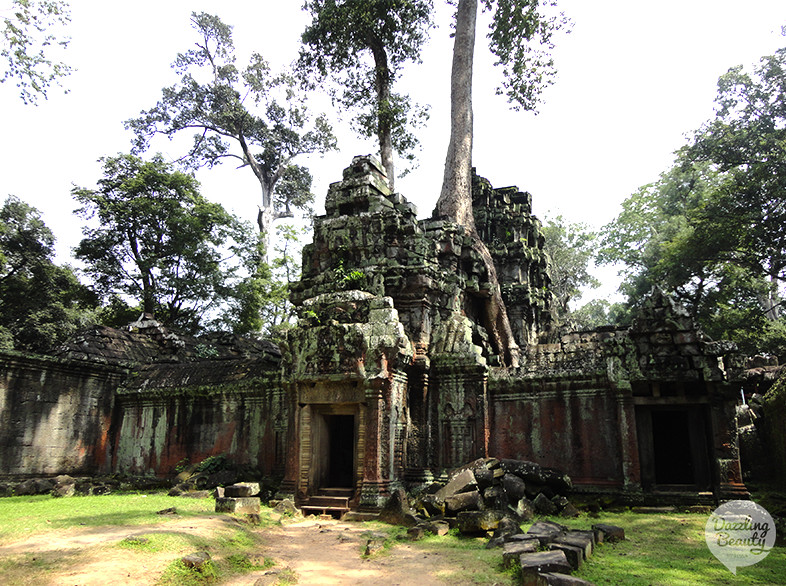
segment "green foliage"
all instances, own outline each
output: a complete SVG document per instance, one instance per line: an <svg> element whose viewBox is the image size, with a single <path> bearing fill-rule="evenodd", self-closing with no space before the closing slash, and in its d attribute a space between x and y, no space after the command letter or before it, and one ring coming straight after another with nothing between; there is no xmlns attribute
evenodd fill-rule
<svg viewBox="0 0 786 586"><path fill-rule="evenodd" d="M362 270L354 269L347 271L344 266L342 258L337 264L335 268L333 269L338 290L362 290L366 287L367 281L366 275Z"/></svg>
<svg viewBox="0 0 786 586"><path fill-rule="evenodd" d="M87 264L86 271L104 296L126 295L136 300L144 311L153 314L165 324L187 331L196 332L208 311L218 308L228 295L239 268L230 264L225 256L228 245L236 255L245 245L251 231L218 204L209 202L199 194L197 181L191 176L174 170L159 154L148 163L130 154L103 159L104 177L98 181L98 189L74 188L72 194L82 206L77 212L85 220L97 219L98 227L84 226L84 238L75 250L76 257Z"/></svg>
<svg viewBox="0 0 786 586"><path fill-rule="evenodd" d="M191 24L198 37L195 47L178 55L173 66L181 76L179 83L164 89L157 105L125 123L135 134L134 153L146 150L153 136L160 134L170 138L189 132L194 132L193 145L180 161L190 168L211 167L231 158L252 170L261 187L260 231L266 233L270 228L270 220L276 216L292 216L291 208L308 209L313 199L310 174L306 168L295 164L294 159L300 155L326 152L335 148L336 142L326 118L322 116L312 119L305 105L305 96L295 92L295 80L288 74L273 75L267 62L257 52L252 55L246 68L241 70L236 66L231 28L214 15L192 13Z"/></svg>
<svg viewBox="0 0 786 586"><path fill-rule="evenodd" d="M581 298L583 287L597 288L601 283L590 274L588 268L595 255L595 243L597 235L585 225L580 223L570 224L561 215L547 221L542 228L545 239L544 248L550 259L550 272L552 288L555 297L558 319L567 320L571 310L569 306L570 301Z"/></svg>
<svg viewBox="0 0 786 586"><path fill-rule="evenodd" d="M383 163L388 167L386 149L393 149L402 157L412 162L419 144L414 131L424 125L428 118L428 108L412 103L408 96L392 92L392 87L399 75L401 67L407 62L420 62L420 52L432 25L433 4L431 0L346 0L340 3L333 0L308 0L303 7L312 15L312 21L303 34L298 67L301 75L313 77L312 87L329 81L333 82L328 88L334 100L342 109L357 112L352 121L353 127L362 137L378 137Z"/></svg>
<svg viewBox="0 0 786 586"><path fill-rule="evenodd" d="M291 285L300 279L300 252L302 248L301 237L309 231L305 228L300 228L287 224L276 225L273 248L274 256L269 262L265 257L263 239L259 238L255 247L247 250L244 259L245 266L248 276L239 283L235 290L226 322L236 333L247 334L262 334L276 338L291 325L295 316L294 308L289 301L289 293Z"/></svg>
<svg viewBox="0 0 786 586"><path fill-rule="evenodd" d="M621 214L604 229L600 261L625 264L623 289L632 308L655 284L672 293L697 314L701 326L711 337L734 339L747 354L765 351L781 353L786 345L786 325L782 316L782 285L786 279L786 239L782 227L786 219L784 203L786 153L782 146L786 140L786 49L764 58L751 76L737 66L720 78L716 117L702 127L687 146L679 150L673 167L652 184L643 187L624 202Z"/></svg>
<svg viewBox="0 0 786 586"><path fill-rule="evenodd" d="M571 23L563 13L553 13L557 4L556 0L481 0L484 10L495 10L488 36L490 50L498 58L495 64L502 67L504 79L497 93L504 94L516 109L535 110L540 102L543 90L553 84L556 71L551 53L554 48L553 35L562 30L569 30Z"/></svg>
<svg viewBox="0 0 786 586"><path fill-rule="evenodd" d="M574 328L578 330L589 330L610 325L627 325L630 320L629 312L624 304L618 303L612 303L603 299L594 299L575 310L570 313L570 321Z"/></svg>
<svg viewBox="0 0 786 586"><path fill-rule="evenodd" d="M55 265L52 260L54 253L54 236L41 219L39 211L11 195L0 210L0 328L0 347L39 352L46 352L63 341L78 329L93 322L98 302L97 296L87 287L81 284L70 267Z"/></svg>
<svg viewBox="0 0 786 586"><path fill-rule="evenodd" d="M156 583L162 586L168 585L185 586L200 586L217 582L219 578L219 573L214 562L210 560L201 565L199 568L187 566L181 559L177 559L168 565Z"/></svg>
<svg viewBox="0 0 786 586"><path fill-rule="evenodd" d="M63 0L11 0L10 5L2 11L9 15L0 17L2 28L0 32L0 58L7 64L0 72L0 84L13 80L19 89L21 98L25 104L36 104L39 97L47 98L47 91L53 83L59 84L61 78L69 75L72 71L71 67L62 62L53 60L50 55L54 48L66 48L71 39L62 35L60 28L70 22L70 6Z"/></svg>

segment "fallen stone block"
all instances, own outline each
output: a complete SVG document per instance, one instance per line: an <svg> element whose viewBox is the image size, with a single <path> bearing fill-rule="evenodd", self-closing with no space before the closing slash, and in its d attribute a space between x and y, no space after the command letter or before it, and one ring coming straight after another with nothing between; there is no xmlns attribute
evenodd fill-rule
<svg viewBox="0 0 786 586"><path fill-rule="evenodd" d="M419 525L414 527L410 527L407 531L407 536L409 540L416 541L421 539L426 535L426 530L423 525Z"/></svg>
<svg viewBox="0 0 786 586"><path fill-rule="evenodd" d="M254 497L260 493L260 487L259 483L251 482L243 482L230 485L225 487L224 494L225 497L239 498L246 497Z"/></svg>
<svg viewBox="0 0 786 586"><path fill-rule="evenodd" d="M467 492L476 489L477 483L473 472L469 469L465 469L448 482L448 483L435 494L436 500L444 502L446 498L463 492Z"/></svg>
<svg viewBox="0 0 786 586"><path fill-rule="evenodd" d="M449 532L450 528L450 524L446 521L439 520L426 523L423 526L426 532L439 536L445 535Z"/></svg>
<svg viewBox="0 0 786 586"><path fill-rule="evenodd" d="M564 553L571 567L574 571L580 568L584 560L584 550L579 547L562 543L553 543L548 546L550 550L554 551L558 550Z"/></svg>
<svg viewBox="0 0 786 586"><path fill-rule="evenodd" d="M197 552L184 556L181 560L185 566L199 570L198 569L202 568L205 564L211 560L211 555L207 552Z"/></svg>
<svg viewBox="0 0 786 586"><path fill-rule="evenodd" d="M597 543L606 542L611 542L620 541L625 539L625 533L623 528L616 526L604 524L593 524L592 528L595 533L595 539Z"/></svg>
<svg viewBox="0 0 786 586"><path fill-rule="evenodd" d="M560 512L560 516L567 518L575 518L579 516L580 512L572 503L568 503Z"/></svg>
<svg viewBox="0 0 786 586"><path fill-rule="evenodd" d="M446 510L455 513L463 511L475 511L482 510L484 507L483 499L479 491L474 490L453 495L445 498L445 504Z"/></svg>
<svg viewBox="0 0 786 586"><path fill-rule="evenodd" d="M557 550L550 551L527 553L521 554L519 558L522 570L522 573L535 571L539 573L550 572L570 573L572 569L564 552Z"/></svg>
<svg viewBox="0 0 786 586"><path fill-rule="evenodd" d="M253 513L260 514L261 504L259 497L246 497L240 498L226 497L222 499L216 499L215 511L219 512L241 514L251 514Z"/></svg>
<svg viewBox="0 0 786 586"><path fill-rule="evenodd" d="M568 532L555 538L553 543L558 544L564 544L580 548L584 559L586 559L592 555L594 543L593 538L588 534L591 532L575 531L568 531Z"/></svg>
<svg viewBox="0 0 786 586"><path fill-rule="evenodd" d="M558 510L557 506L548 498L543 494L543 493L539 493L533 501L533 505L536 512L543 515L553 515L557 514Z"/></svg>
<svg viewBox="0 0 786 586"><path fill-rule="evenodd" d="M461 534L480 534L495 530L504 516L502 512L493 510L488 510L484 511L464 511L457 514L457 525Z"/></svg>
<svg viewBox="0 0 786 586"><path fill-rule="evenodd" d="M503 566L507 568L519 561L520 556L523 554L537 552L539 544L534 540L528 541L507 542L503 546Z"/></svg>
<svg viewBox="0 0 786 586"><path fill-rule="evenodd" d="M520 478L513 474L505 474L502 480L502 485L506 494L507 494L509 501L514 504L526 496L526 483Z"/></svg>
<svg viewBox="0 0 786 586"><path fill-rule="evenodd" d="M527 534L536 536L539 540L542 546L545 546L549 543L553 542L558 536L562 535L566 532L567 528L558 524L548 521L538 521L531 526L527 532Z"/></svg>

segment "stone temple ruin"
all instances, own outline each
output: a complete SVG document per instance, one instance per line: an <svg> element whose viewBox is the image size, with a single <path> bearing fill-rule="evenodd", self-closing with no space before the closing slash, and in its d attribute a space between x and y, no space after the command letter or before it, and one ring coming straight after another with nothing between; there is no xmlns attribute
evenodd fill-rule
<svg viewBox="0 0 786 586"><path fill-rule="evenodd" d="M703 502L745 496L736 441L735 403L744 382L741 364L731 344L707 340L682 308L656 290L644 303L630 328L565 333L556 328L552 313L548 261L538 220L531 213L531 196L514 188L494 189L485 179L475 178L473 203L478 232L492 254L516 341L522 352L520 367L506 368L484 326L488 282L485 266L462 227L439 218L418 220L413 206L389 189L381 166L371 157L357 157L327 193L325 214L314 219L314 241L304 248L302 278L291 294L300 318L281 346L229 336L193 338L168 331L152 319L143 319L122 330L98 326L79 335L52 357L0 353L0 476L16 478L115 473L168 476L184 458L194 462L219 454L262 477L281 477L279 492L306 506L330 489L339 489L353 509L379 510L393 490L444 478L447 470L482 457L528 460L567 472L577 493L608 495L633 503L682 500Z"/></svg>

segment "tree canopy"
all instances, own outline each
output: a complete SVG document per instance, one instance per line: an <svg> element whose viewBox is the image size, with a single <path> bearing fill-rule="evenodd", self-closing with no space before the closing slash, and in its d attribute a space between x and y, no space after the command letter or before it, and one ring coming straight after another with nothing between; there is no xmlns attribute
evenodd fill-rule
<svg viewBox="0 0 786 586"><path fill-rule="evenodd" d="M394 152L412 162L418 141L413 131L427 120L427 109L411 103L409 97L391 90L405 62L420 62L420 52L433 22L433 4L431 0L308 0L303 7L312 15L312 21L303 34L299 62L300 70L315 77L321 83L331 79L336 83L331 88L334 99L345 109L359 112L352 122L356 132L365 137L377 136L382 161L392 188L395 178Z"/></svg>
<svg viewBox="0 0 786 586"><path fill-rule="evenodd" d="M204 321L210 311L216 309L230 292L238 269L226 257L250 246L248 229L218 204L209 202L199 194L197 181L190 175L175 170L158 155L148 162L131 155L102 158L104 174L95 189L75 187L72 194L82 207L76 212L86 220L97 219L98 227L83 227L84 238L75 250L76 257L87 264L86 271L104 296L119 295L135 299L143 311L153 314L162 322L185 331L195 331Z"/></svg>
<svg viewBox="0 0 786 586"><path fill-rule="evenodd" d="M584 224L567 222L561 215L545 222L542 229L545 239L544 248L550 257L550 271L552 290L555 297L557 316L564 324L573 313L569 302L581 299L583 287L597 288L601 283L589 273L589 266L595 255L595 244L597 235Z"/></svg>
<svg viewBox="0 0 786 586"><path fill-rule="evenodd" d="M189 168L211 167L227 159L235 160L243 167L249 167L260 184L262 194L258 223L262 234L269 235L274 218L291 216L294 209L308 209L313 200L310 171L294 161L301 155L328 152L337 144L325 116L311 117L305 104L305 97L295 91L295 81L291 75L271 73L269 65L261 55L254 53L245 69L240 70L235 64L232 28L213 15L192 13L191 23L198 37L194 47L178 55L173 66L181 76L179 83L164 89L158 104L125 124L135 132L134 154L144 151L154 135L159 134L172 138L183 133L194 132L192 146L180 161Z"/></svg>
<svg viewBox="0 0 786 586"><path fill-rule="evenodd" d="M60 0L10 0L10 6L1 13L2 29L0 33L0 58L5 62L5 66L0 72L0 84L14 79L25 104L36 104L40 95L46 99L48 90L53 83L58 84L61 78L69 75L73 71L66 63L52 59L51 53L56 47L65 48L71 40L62 34L61 28L70 21L70 8L67 2Z"/></svg>
<svg viewBox="0 0 786 586"><path fill-rule="evenodd" d="M786 48L772 56L764 57L751 74L736 66L719 79L716 116L697 131L688 144L677 152L675 164L654 183L643 187L624 202L621 214L604 229L600 261L624 263L623 292L628 295L630 307L656 284L673 293L696 312L704 330L712 336L735 339L745 351L754 352L783 347L782 284L786 278L786 237L782 232L786 214L783 195L786 191L786 92Z"/></svg>
<svg viewBox="0 0 786 586"><path fill-rule="evenodd" d="M55 238L41 218L39 211L13 196L9 196L0 210L0 316L0 347L45 353L81 327L93 321L99 299L90 289L79 282L72 269L55 265L53 261Z"/></svg>

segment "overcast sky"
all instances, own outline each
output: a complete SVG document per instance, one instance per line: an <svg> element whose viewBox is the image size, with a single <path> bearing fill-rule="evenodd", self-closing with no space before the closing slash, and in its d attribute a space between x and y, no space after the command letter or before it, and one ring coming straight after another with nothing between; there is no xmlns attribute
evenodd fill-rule
<svg viewBox="0 0 786 586"><path fill-rule="evenodd" d="M485 31L478 31L474 93L475 129L474 165L495 186L515 185L533 194L536 215L560 215L598 227L614 219L620 203L640 186L653 181L671 164L673 151L685 143L685 136L712 116L717 78L733 65L749 66L786 44L780 28L786 24L785 0L662 0L658 2L623 0L560 0L561 7L574 23L572 34L557 39L555 58L559 72L555 85L548 89L539 114L514 112L493 92L498 79L485 43ZM79 219L71 214L76 206L70 196L71 186L92 187L101 174L97 158L130 150L130 136L121 123L156 103L161 89L178 79L169 66L177 53L188 49L195 40L188 22L191 11L211 11L233 26L240 66L252 50L259 51L278 69L295 58L300 33L308 22L299 0L261 0L100 2L96 0L72 0L71 45L63 56L77 71L63 82L71 90L66 96L55 87L38 107L23 105L11 83L0 85L3 126L0 144L0 195L14 194L40 209L57 238L58 259L64 263L81 236ZM423 144L419 169L397 182L397 190L417 205L421 218L430 214L439 192L448 137L450 48L449 11L437 0L439 28L433 32L421 66L409 68L397 89L431 105L431 121L421 136ZM254 221L261 192L249 169L226 168L200 172L204 196L219 202L243 218ZM318 214L321 210L328 184L337 180L354 155L376 152L375 144L358 140L339 123L336 128L341 151L319 159L304 160L314 172ZM155 146L171 159L181 154L165 142Z"/></svg>

